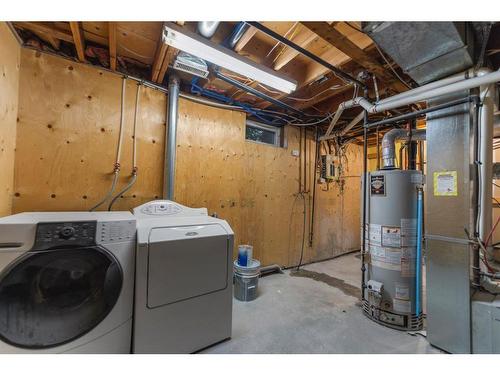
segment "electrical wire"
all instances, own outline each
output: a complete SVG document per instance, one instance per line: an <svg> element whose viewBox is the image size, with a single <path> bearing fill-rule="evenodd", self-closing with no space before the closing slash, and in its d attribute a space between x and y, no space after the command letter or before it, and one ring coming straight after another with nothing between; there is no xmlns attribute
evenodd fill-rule
<svg viewBox="0 0 500 375"><path fill-rule="evenodd" d="M121 102L120 121L118 142L115 161L113 173L114 174L112 184L110 189L100 202L94 205L89 211L93 211L107 201L113 194L114 190L116 186L120 171L120 162L122 143L123 138L124 118L125 95L126 85L126 77L122 78Z"/></svg>
<svg viewBox="0 0 500 375"><path fill-rule="evenodd" d="M288 31L282 36L286 38L291 31L297 26L299 22L295 22L288 30ZM269 57L274 50L275 49L281 44L281 42L277 42L270 50L266 56L267 57Z"/></svg>
<svg viewBox="0 0 500 375"><path fill-rule="evenodd" d="M412 89L412 87L405 81L402 78L392 66L392 65L381 50L376 42L372 39L373 42L378 52L393 73L408 89ZM347 25L358 32L362 33L369 36L369 35L362 30L350 24L350 22L345 22Z"/></svg>
<svg viewBox="0 0 500 375"><path fill-rule="evenodd" d="M486 248L488 246L490 239L491 239L494 232L500 221L500 215L499 217L489 233L484 244L485 244Z"/></svg>

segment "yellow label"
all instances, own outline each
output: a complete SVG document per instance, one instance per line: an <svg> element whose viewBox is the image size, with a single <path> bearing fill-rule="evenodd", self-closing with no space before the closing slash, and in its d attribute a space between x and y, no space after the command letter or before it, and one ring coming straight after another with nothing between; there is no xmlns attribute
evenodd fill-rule
<svg viewBox="0 0 500 375"><path fill-rule="evenodd" d="M457 171L444 171L442 172L434 172L433 178L434 186L434 196L458 196L457 179Z"/></svg>

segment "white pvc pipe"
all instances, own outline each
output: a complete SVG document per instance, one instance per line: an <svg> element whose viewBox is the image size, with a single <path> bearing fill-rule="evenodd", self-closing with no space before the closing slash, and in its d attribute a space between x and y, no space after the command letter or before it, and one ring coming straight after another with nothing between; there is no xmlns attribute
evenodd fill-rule
<svg viewBox="0 0 500 375"><path fill-rule="evenodd" d="M476 77L459 81L445 86L437 87L428 91L421 92L401 99L394 100L386 104L373 105L369 110L372 113L377 113L392 109L417 102L427 100L444 95L460 91L466 90L500 81L500 70L494 72Z"/></svg>
<svg viewBox="0 0 500 375"><path fill-rule="evenodd" d="M435 88L444 86L460 81L469 76L469 74L474 75L474 72L468 70L467 72L454 75L450 77L421 86L417 88L403 92L399 94L383 99L377 102L377 104L386 104L395 100L405 98L412 95L430 90Z"/></svg>
<svg viewBox="0 0 500 375"><path fill-rule="evenodd" d="M368 113L378 113L393 109L417 102L424 101L444 95L477 87L491 84L500 81L500 70L490 73L478 73L478 76L473 78L466 78L456 82L442 86L443 82L448 83L456 79L452 77L406 92L404 96L394 97L390 100L374 104L363 97L358 97L340 104L336 113L325 135L329 136L344 110L357 106L362 106ZM464 73L466 77L468 73Z"/></svg>
<svg viewBox="0 0 500 375"><path fill-rule="evenodd" d="M493 145L492 141L493 137L495 86L493 83L480 86L480 94L481 106L479 112L479 130L480 134L479 153L479 189L480 199L479 233L481 240L485 241L492 228L492 203L493 189L492 185L493 171ZM490 74L488 69L481 69L479 76L487 76Z"/></svg>

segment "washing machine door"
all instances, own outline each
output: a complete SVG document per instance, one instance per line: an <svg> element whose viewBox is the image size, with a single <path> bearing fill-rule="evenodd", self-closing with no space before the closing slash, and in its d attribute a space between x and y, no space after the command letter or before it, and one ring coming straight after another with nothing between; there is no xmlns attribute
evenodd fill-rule
<svg viewBox="0 0 500 375"><path fill-rule="evenodd" d="M40 349L58 346L74 340L87 333L99 324L113 308L121 292L123 276L119 262L105 249L97 245L86 247L50 249L42 251L28 252L0 274L0 339L14 346L32 349Z"/></svg>

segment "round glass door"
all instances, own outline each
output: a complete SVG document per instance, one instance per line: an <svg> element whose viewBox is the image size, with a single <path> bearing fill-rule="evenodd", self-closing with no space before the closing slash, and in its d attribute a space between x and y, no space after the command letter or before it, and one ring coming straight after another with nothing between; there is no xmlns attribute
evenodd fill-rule
<svg viewBox="0 0 500 375"><path fill-rule="evenodd" d="M97 247L92 247L50 250L38 252L28 252L11 267L0 274L0 339L12 345L25 348L45 348L57 346L72 341L88 332L96 326L107 316L114 306L120 294L123 281L122 270L116 259L104 249Z"/></svg>

